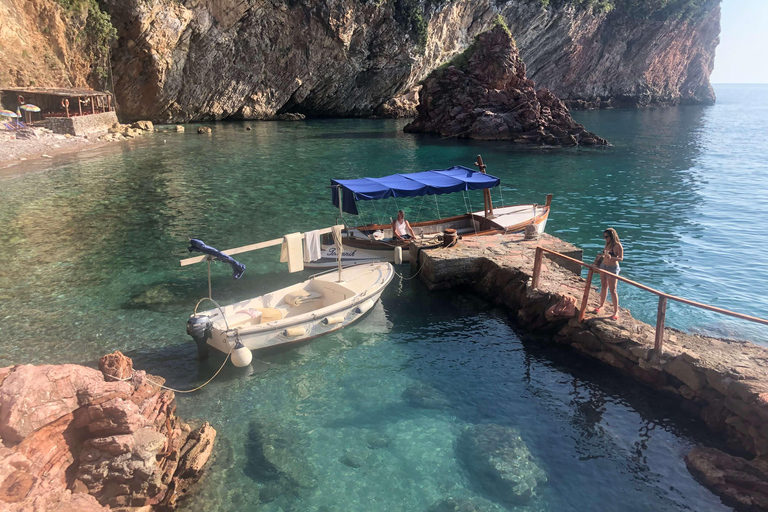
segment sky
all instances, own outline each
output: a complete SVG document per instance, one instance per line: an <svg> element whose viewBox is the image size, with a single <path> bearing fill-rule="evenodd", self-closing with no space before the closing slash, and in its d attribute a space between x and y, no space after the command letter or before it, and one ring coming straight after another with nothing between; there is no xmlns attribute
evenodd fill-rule
<svg viewBox="0 0 768 512"><path fill-rule="evenodd" d="M723 0L721 6L721 27L720 42L717 48L714 70L710 78L711 83L757 83L768 84L768 0Z"/></svg>

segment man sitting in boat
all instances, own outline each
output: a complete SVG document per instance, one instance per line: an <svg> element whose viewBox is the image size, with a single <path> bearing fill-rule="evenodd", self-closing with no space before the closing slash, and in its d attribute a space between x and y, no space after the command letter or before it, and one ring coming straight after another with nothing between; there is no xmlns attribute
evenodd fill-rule
<svg viewBox="0 0 768 512"><path fill-rule="evenodd" d="M404 219L404 214L403 210L399 210L397 214L397 219L392 222L392 227L393 235L396 240L407 240L411 238L415 238L415 234L408 221Z"/></svg>

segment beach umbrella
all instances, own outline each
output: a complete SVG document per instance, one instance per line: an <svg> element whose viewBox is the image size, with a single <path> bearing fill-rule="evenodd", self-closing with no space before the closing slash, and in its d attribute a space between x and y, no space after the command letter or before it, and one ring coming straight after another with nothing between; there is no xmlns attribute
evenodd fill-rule
<svg viewBox="0 0 768 512"><path fill-rule="evenodd" d="M12 111L8 110L0 110L0 116L14 118L20 117L17 114Z"/></svg>
<svg viewBox="0 0 768 512"><path fill-rule="evenodd" d="M27 122L30 123L31 121L31 114L28 113L36 112L40 112L41 110L38 106L31 104L24 104L19 107L19 108L27 112L28 112L27 117Z"/></svg>

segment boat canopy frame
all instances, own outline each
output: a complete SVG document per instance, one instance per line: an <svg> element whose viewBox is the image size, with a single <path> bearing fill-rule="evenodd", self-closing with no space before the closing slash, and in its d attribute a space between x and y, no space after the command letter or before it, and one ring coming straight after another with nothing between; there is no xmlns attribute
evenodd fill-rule
<svg viewBox="0 0 768 512"><path fill-rule="evenodd" d="M350 214L359 215L356 202L360 200L373 200L386 199L390 197L415 197L429 195L438 195L473 190L488 189L499 186L501 180L494 176L462 166L454 166L448 169L405 174L395 174L378 178L367 178L344 180L331 180L332 196L332 204L338 208L340 199L342 204L341 210Z"/></svg>

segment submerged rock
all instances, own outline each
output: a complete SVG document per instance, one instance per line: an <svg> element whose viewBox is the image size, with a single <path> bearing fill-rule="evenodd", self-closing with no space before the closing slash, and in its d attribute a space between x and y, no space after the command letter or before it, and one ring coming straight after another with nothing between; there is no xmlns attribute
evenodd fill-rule
<svg viewBox="0 0 768 512"><path fill-rule="evenodd" d="M260 497L263 502L267 501L267 494L274 495L271 499L279 495L296 495L301 488L312 488L315 484L314 477L303 456L306 440L300 434L281 424L256 421L250 421L245 448L247 459L243 471L246 476L259 483L269 484L270 492L266 494L263 490Z"/></svg>
<svg viewBox="0 0 768 512"><path fill-rule="evenodd" d="M491 509L488 507L484 507L474 500L468 499L462 499L446 498L431 505L427 510L427 512L485 512Z"/></svg>
<svg viewBox="0 0 768 512"><path fill-rule="evenodd" d="M197 132L199 134L211 134L212 132L211 128L210 127L200 126L202 127L198 127Z"/></svg>
<svg viewBox="0 0 768 512"><path fill-rule="evenodd" d="M520 505L528 503L537 493L537 487L547 481L546 474L536 462L518 432L512 428L493 424L470 426L459 437L456 448L458 457L469 473L474 482L491 497L505 504Z"/></svg>
<svg viewBox="0 0 768 512"><path fill-rule="evenodd" d="M417 383L410 386L404 390L402 396L405 401L416 407L428 409L443 409L448 408L451 404L450 400L440 391L433 387L423 383Z"/></svg>
<svg viewBox="0 0 768 512"><path fill-rule="evenodd" d="M693 449L685 458L686 463L690 471L709 488L722 497L725 502L743 510L768 510L768 460L763 457L758 457L751 461L738 457L734 457L716 449L699 446Z"/></svg>
<svg viewBox="0 0 768 512"><path fill-rule="evenodd" d="M553 145L607 145L607 140L585 130L584 126L574 121L564 103L547 89L535 90L533 81L526 78L525 66L508 29L501 22L489 31L481 34L466 51L443 68L439 68L427 77L420 93L417 118L403 129L407 132L436 133L445 136L486 140L506 140L522 144Z"/></svg>
<svg viewBox="0 0 768 512"><path fill-rule="evenodd" d="M100 371L77 365L21 365L0 369L0 432L4 445L0 447L0 509L37 510L103 510L104 506L116 507L152 505L172 509L191 484L199 478L211 452L216 432L208 423L194 431L175 415L175 400L173 391L159 389L164 379L148 376L142 371L134 371L130 359L117 352L101 358Z"/></svg>
<svg viewBox="0 0 768 512"><path fill-rule="evenodd" d="M352 468L360 468L364 466L367 458L367 454L363 453L359 453L354 451L348 451L340 458L340 462L345 465Z"/></svg>

